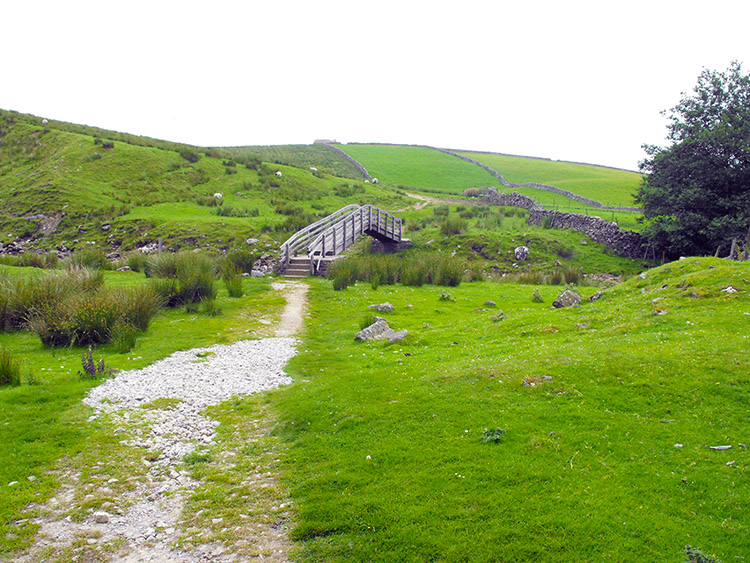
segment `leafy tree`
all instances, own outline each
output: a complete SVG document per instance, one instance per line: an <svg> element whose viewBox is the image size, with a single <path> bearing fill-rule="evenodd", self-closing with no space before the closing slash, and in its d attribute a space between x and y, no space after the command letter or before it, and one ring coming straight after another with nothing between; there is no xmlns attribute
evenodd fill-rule
<svg viewBox="0 0 750 563"><path fill-rule="evenodd" d="M713 254L721 245L727 253L733 238L744 239L750 227L750 75L742 75L741 63L734 61L726 72L703 70L691 95L683 93L680 103L670 110L668 132L669 147L644 145L648 158L639 165L646 175L635 199L643 206L646 223L644 233L653 246L669 255Z"/></svg>

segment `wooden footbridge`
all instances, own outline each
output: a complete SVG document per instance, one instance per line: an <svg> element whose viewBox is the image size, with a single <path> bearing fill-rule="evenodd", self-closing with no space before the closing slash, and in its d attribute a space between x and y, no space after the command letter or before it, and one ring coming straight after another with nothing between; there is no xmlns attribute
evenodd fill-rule
<svg viewBox="0 0 750 563"><path fill-rule="evenodd" d="M402 223L401 219L377 207L370 205L361 206L353 204L339 210L297 232L281 246L281 254L278 271L288 277L305 277L309 275L323 275L329 263L346 250L364 233L386 244L396 244L402 241Z"/></svg>

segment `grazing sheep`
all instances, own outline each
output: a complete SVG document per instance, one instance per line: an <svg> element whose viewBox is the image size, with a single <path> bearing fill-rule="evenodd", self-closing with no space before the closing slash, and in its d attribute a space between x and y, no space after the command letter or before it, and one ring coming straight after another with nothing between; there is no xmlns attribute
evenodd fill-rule
<svg viewBox="0 0 750 563"><path fill-rule="evenodd" d="M315 167L309 167L309 170L315 172L319 170Z"/></svg>
<svg viewBox="0 0 750 563"><path fill-rule="evenodd" d="M282 172L280 171L276 171L275 175L280 178L282 177Z"/></svg>
<svg viewBox="0 0 750 563"><path fill-rule="evenodd" d="M373 178L372 181L373 184L377 184L378 183L378 179L377 178Z"/></svg>
<svg viewBox="0 0 750 563"><path fill-rule="evenodd" d="M213 195L214 199L218 200L222 200L223 198L223 193L220 193L218 192Z"/></svg>

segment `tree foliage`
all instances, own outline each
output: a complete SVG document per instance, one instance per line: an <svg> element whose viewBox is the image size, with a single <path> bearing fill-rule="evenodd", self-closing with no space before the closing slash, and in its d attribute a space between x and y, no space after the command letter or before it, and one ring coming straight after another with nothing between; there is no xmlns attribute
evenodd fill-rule
<svg viewBox="0 0 750 563"><path fill-rule="evenodd" d="M670 110L667 139L673 143L666 148L650 145L643 146L649 156L640 166L646 176L635 199L643 206L646 223L645 232L652 245L670 255L712 254L722 245L727 252L733 238L746 238L750 225L750 75L743 75L740 62L733 62L726 72L703 70L691 95L683 93L680 102Z"/></svg>

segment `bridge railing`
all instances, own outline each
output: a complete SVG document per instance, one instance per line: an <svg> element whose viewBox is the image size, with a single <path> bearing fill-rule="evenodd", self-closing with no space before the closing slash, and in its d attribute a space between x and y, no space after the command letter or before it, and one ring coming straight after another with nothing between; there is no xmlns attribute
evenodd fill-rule
<svg viewBox="0 0 750 563"><path fill-rule="evenodd" d="M329 228L352 210L360 208L357 204L353 204L340 209L325 217L298 231L281 245L280 270L283 271L288 265L291 258L300 254L308 254L308 247L311 241L318 237L319 234Z"/></svg>
<svg viewBox="0 0 750 563"><path fill-rule="evenodd" d="M375 206L369 205L362 206L349 205L299 231L284 243L281 248L280 271L284 272L291 258L300 254L306 254L310 261L311 273L317 273L321 261L328 256L335 256L344 252L363 234L368 234L382 240L401 241L402 235L402 223L401 219Z"/></svg>

